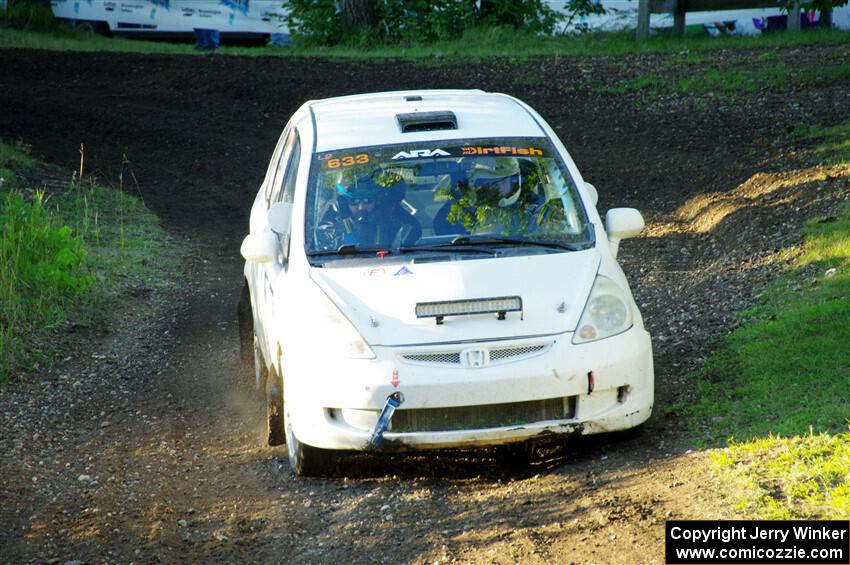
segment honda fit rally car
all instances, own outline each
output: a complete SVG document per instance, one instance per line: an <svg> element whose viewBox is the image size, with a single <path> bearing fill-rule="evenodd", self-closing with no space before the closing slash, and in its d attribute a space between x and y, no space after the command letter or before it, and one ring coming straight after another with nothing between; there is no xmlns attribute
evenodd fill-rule
<svg viewBox="0 0 850 565"><path fill-rule="evenodd" d="M582 178L564 146L544 120L525 103L504 94L449 90L365 94L304 103L285 127L251 211L250 230L241 247L246 285L241 303L243 343L253 350L257 382L267 391L269 443L287 444L289 461L296 474L320 474L332 467L336 450L410 450L500 445L633 428L648 419L653 406L654 382L651 342L616 257L620 240L639 234L645 225L639 211L626 208L609 209L603 223L596 210L597 191Z"/></svg>

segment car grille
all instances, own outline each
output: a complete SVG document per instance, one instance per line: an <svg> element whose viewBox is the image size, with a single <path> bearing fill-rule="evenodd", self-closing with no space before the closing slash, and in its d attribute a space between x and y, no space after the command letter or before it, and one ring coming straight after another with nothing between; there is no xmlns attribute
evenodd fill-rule
<svg viewBox="0 0 850 565"><path fill-rule="evenodd" d="M549 347L548 344L546 344L517 347L494 348L489 350L489 364L496 364L501 362L514 361L533 356L542 352ZM461 365L461 351L444 352L405 354L401 356L406 360L420 363L440 365L444 366L449 365Z"/></svg>
<svg viewBox="0 0 850 565"><path fill-rule="evenodd" d="M528 357L540 352L547 347L544 345L537 345L533 346L519 347L510 348L494 349L490 350L490 361L491 363L503 360L512 359L520 357Z"/></svg>
<svg viewBox="0 0 850 565"><path fill-rule="evenodd" d="M396 433L449 431L494 428L529 424L542 421L571 419L575 417L577 397L572 396L541 400L500 404L424 409L397 409L391 421L389 430Z"/></svg>
<svg viewBox="0 0 850 565"><path fill-rule="evenodd" d="M444 353L412 354L402 356L407 360L425 363L459 365L460 363L460 352L446 352Z"/></svg>

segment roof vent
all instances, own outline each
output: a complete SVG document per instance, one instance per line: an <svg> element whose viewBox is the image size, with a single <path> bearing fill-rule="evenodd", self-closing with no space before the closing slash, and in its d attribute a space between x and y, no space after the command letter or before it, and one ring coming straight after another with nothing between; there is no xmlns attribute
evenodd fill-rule
<svg viewBox="0 0 850 565"><path fill-rule="evenodd" d="M422 96L418 95L410 95L404 97L405 101L411 102L416 101L422 101Z"/></svg>
<svg viewBox="0 0 850 565"><path fill-rule="evenodd" d="M421 112L397 114L396 117L403 133L444 130L454 130L458 129L456 115L450 111L435 111L433 112Z"/></svg>

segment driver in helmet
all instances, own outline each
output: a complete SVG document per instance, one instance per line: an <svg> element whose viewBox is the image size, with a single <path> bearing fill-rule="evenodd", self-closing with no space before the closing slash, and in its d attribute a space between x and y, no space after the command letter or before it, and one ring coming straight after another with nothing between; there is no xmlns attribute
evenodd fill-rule
<svg viewBox="0 0 850 565"><path fill-rule="evenodd" d="M484 157L475 159L468 172L469 182L479 195L496 202L499 207L503 208L515 205L519 198L522 190L522 186L519 162L515 157Z"/></svg>
<svg viewBox="0 0 850 565"><path fill-rule="evenodd" d="M389 248L413 245L421 236L421 226L400 203L403 187L399 185L381 187L368 175L342 180L336 182L337 198L320 223L319 230L324 233L325 248L335 249L345 245L353 245L364 248Z"/></svg>
<svg viewBox="0 0 850 565"><path fill-rule="evenodd" d="M495 208L509 208L517 206L522 192L522 178L519 161L513 157L486 157L473 157L469 163L464 163L466 179L459 182L453 199L448 201L436 214L434 220L434 229L437 234L468 234L468 226L477 222L476 206L491 206ZM470 190L474 192L474 205L463 206L460 201L464 198L464 190Z"/></svg>

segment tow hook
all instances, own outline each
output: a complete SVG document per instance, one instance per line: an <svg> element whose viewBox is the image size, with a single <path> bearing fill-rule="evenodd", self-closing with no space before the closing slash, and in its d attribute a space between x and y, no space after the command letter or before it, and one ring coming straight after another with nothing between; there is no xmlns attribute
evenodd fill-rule
<svg viewBox="0 0 850 565"><path fill-rule="evenodd" d="M387 397L385 404L380 414L373 432L369 441L369 446L374 447L378 447L382 443L384 434L388 428L392 417L395 411L404 401L404 395L400 392L394 392Z"/></svg>

